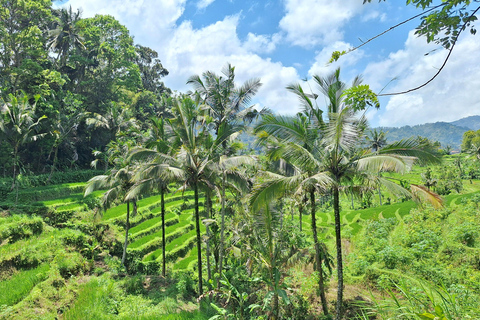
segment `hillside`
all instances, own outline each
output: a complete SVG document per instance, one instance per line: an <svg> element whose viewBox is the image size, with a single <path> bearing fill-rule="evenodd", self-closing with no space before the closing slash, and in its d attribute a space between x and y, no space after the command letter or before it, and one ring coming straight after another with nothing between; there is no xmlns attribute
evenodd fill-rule
<svg viewBox="0 0 480 320"><path fill-rule="evenodd" d="M450 122L450 124L461 127L465 127L469 129L470 130L475 130L475 131L480 129L480 116L471 116L469 117L463 118L456 121Z"/></svg>
<svg viewBox="0 0 480 320"><path fill-rule="evenodd" d="M472 130L476 130L480 129L480 116L470 116L472 117L463 118L450 123L444 122L428 123L414 126L392 127L379 127L378 129L382 130L387 133L386 136L388 142L392 142L412 137L413 136L422 136L434 141L439 141L443 147L450 146L455 150L460 150L463 135L465 131Z"/></svg>

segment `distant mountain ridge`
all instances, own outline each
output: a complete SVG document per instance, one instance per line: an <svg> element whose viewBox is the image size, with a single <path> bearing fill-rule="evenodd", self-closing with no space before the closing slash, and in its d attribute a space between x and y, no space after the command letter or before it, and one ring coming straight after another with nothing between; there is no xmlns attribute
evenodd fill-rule
<svg viewBox="0 0 480 320"><path fill-rule="evenodd" d="M480 130L480 116L472 116L464 118L451 122L441 122L421 124L421 125L397 127L378 127L386 133L386 138L389 143L414 136L420 136L425 137L433 141L439 141L443 147L450 146L455 150L460 150L463 134L469 130Z"/></svg>
<svg viewBox="0 0 480 320"><path fill-rule="evenodd" d="M480 129L480 116L476 115L477 116L472 116L464 118L461 119L456 121L451 122L449 123L460 127L465 127L469 129L470 130L474 130L476 131Z"/></svg>

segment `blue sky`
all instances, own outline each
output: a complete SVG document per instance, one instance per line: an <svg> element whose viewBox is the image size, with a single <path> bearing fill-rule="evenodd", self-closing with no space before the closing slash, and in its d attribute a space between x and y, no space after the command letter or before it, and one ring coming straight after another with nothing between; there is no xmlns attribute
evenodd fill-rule
<svg viewBox="0 0 480 320"><path fill-rule="evenodd" d="M303 84L307 90L315 85L303 81L315 74L325 76L340 66L343 79L348 82L361 73L365 83L378 92L388 84L383 92L393 92L405 90L422 83L434 74L441 65L448 52L434 44L427 45L425 39L414 36L414 30L420 20L414 20L349 54L333 64L327 65L332 51L349 49L403 20L421 12L411 6L405 6L406 1L390 0L362 5L364 0L285 0L281 1L227 0L68 0L61 5L82 8L84 18L99 14L111 14L128 28L137 43L151 47L157 51L163 64L170 73L164 80L168 87L183 92L191 88L185 84L189 76L211 70L219 73L227 61L235 66L237 84L254 77L261 78L263 85L254 102L283 114L293 114L299 111L297 99L284 88L295 81ZM463 117L480 114L480 35L473 36L467 32L461 37L447 65L438 78L425 88L408 94L381 99L381 110L369 110L367 114L372 126L398 126L440 121L454 121ZM319 106L324 105L324 99L318 98Z"/></svg>

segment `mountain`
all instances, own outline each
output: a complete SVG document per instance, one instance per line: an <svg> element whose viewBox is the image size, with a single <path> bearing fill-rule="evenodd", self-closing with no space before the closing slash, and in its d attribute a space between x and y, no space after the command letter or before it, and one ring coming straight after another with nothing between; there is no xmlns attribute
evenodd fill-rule
<svg viewBox="0 0 480 320"><path fill-rule="evenodd" d="M450 146L455 150L460 150L463 135L465 131L472 130L480 130L480 116L470 116L459 120L447 123L448 122L441 122L421 124L421 125L397 127L379 127L378 129L383 130L386 134L386 138L389 143L414 136L420 136L425 137L433 141L439 141L443 147Z"/></svg>
<svg viewBox="0 0 480 320"><path fill-rule="evenodd" d="M463 118L459 120L451 122L449 123L460 127L465 127L469 129L470 130L474 130L476 131L480 129L480 116L472 116L464 118Z"/></svg>

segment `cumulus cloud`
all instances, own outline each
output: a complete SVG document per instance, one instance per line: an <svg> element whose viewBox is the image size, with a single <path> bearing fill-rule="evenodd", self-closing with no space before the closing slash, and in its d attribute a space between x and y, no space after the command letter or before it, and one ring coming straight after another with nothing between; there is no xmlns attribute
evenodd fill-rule
<svg viewBox="0 0 480 320"><path fill-rule="evenodd" d="M184 11L186 0L151 1L147 0L108 0L103 1L93 0L68 0L63 6L82 9L84 18L92 17L96 14L108 14L113 16L128 28L135 38L135 42L147 46L154 47L154 45L164 41L169 37L169 30L174 28L176 21L180 18Z"/></svg>
<svg viewBox="0 0 480 320"><path fill-rule="evenodd" d="M344 0L340 1L322 0L285 0L285 7L286 12L279 24L281 29L285 31L287 35L287 40L296 45L309 48L321 44L325 44L341 40L343 37L342 27L354 16L363 10L362 2L357 0Z"/></svg>
<svg viewBox="0 0 480 320"><path fill-rule="evenodd" d="M252 33L248 33L246 41L244 42L243 47L248 51L258 53L269 53L273 52L276 48L277 43L279 42L281 38L280 34L268 35L257 35Z"/></svg>
<svg viewBox="0 0 480 320"><path fill-rule="evenodd" d="M296 113L296 98L283 89L290 83L299 80L295 68L283 66L281 63L262 58L251 50L248 38L246 43L242 43L238 37L236 29L239 21L239 15L227 17L220 21L200 29L194 29L189 21L184 22L176 29L170 42L163 53L162 58L171 73L165 80L166 85L184 92L190 88L184 83L191 75L200 74L208 69L219 74L221 69L227 62L235 66L237 84L252 78L260 78L263 84L254 100L261 105L281 113Z"/></svg>
<svg viewBox="0 0 480 320"><path fill-rule="evenodd" d="M467 116L480 114L480 96L476 93L480 92L480 66L478 62L480 58L480 43L475 36L465 36L459 40L446 66L437 78L425 87L409 94L392 96L388 101L382 111L377 114L378 124L382 126L395 126L410 125L440 121L453 121ZM442 49L434 51L438 47L426 43L425 39L416 37L413 31L411 31L403 49L390 54L385 60L367 65L364 73L367 77L367 81L378 91L392 80L391 84L383 92L394 92L407 90L420 85L431 78L438 70L446 57L447 51Z"/></svg>

